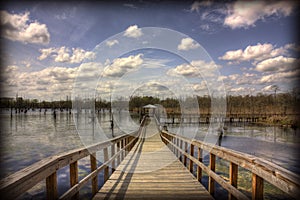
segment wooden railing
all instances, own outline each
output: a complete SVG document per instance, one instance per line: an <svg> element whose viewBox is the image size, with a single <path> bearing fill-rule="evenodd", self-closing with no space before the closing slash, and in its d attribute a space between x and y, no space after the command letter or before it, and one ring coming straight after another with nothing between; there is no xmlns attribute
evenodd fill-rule
<svg viewBox="0 0 300 200"><path fill-rule="evenodd" d="M202 171L206 172L209 178L208 183L208 190L213 196L215 192L215 182L228 191L228 199L250 199L243 193L237 189L238 177L238 166L248 170L252 173L252 199L263 199L264 191L264 180L265 180L274 186L278 188L292 197L299 198L300 192L300 176L272 163L257 157L218 146L202 142L197 140L193 140L177 135L168 132L163 130L161 133L161 137L164 142L193 174L193 166L195 163L197 167L196 172L197 179L201 182L202 175ZM229 182L224 179L216 173L216 157L223 159L229 162ZM203 151L209 152L209 164L207 167L203 162ZM197 157L195 157L195 151L197 151Z"/></svg>
<svg viewBox="0 0 300 200"><path fill-rule="evenodd" d="M108 179L110 175L121 162L137 141L144 124L146 120L143 120L139 130L131 134L126 134L88 147L75 150L46 158L7 177L0 181L0 195L2 199L14 199L25 193L25 192L45 179L46 183L46 189L47 199L79 199L79 191L90 179L92 182L92 195L94 196L99 189L98 186L98 174L103 171L104 175L104 182ZM69 165L70 177L70 189L65 192L62 196L58 197L57 182L57 170ZM90 158L90 164L91 172L79 181L78 176L78 161L89 156ZM104 156L104 161L99 167L97 164L96 154L101 152ZM109 158L109 149L111 155ZM108 169L110 165L111 170Z"/></svg>

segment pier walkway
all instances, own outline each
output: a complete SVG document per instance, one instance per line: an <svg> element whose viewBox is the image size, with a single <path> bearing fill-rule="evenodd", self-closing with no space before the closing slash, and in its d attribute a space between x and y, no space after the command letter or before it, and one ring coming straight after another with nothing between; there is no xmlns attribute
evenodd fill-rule
<svg viewBox="0 0 300 200"><path fill-rule="evenodd" d="M84 190L86 186L91 189L90 198L97 199L198 199L225 199L217 195L217 185L226 191L230 200L237 199L241 200L252 199L264 199L266 192L266 184L280 190L286 195L285 199L298 199L300 195L300 176L267 160L198 140L188 138L163 130L158 130L155 118L144 117L138 130L131 133L118 136L111 139L82 148L76 149L46 158L0 180L0 195L2 199L23 199L27 192L38 187L42 188L45 195L43 199L79 199L86 198ZM64 174L70 180L68 189L60 192L58 187L61 183L59 177L59 170L65 167L69 170ZM81 164L81 159L90 159L90 167L84 177L78 175ZM245 174L250 178L248 186L242 185L243 177L239 174ZM207 179L207 189L200 183ZM225 168L220 166L221 161L226 164Z"/></svg>
<svg viewBox="0 0 300 200"><path fill-rule="evenodd" d="M177 158L162 141L154 119L152 117L144 128L138 141L125 158L95 196L94 199L213 199L209 193Z"/></svg>

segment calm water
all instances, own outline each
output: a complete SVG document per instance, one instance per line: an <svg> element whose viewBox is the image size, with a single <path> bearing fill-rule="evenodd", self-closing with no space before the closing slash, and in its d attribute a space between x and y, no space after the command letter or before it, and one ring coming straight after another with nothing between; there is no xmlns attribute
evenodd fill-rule
<svg viewBox="0 0 300 200"><path fill-rule="evenodd" d="M115 136L134 131L137 127L138 118L132 121L127 113L119 113L115 117L114 131L112 134L110 118L112 117L108 111L102 112L96 114L97 118L93 121L91 113L87 112L83 112L79 115L57 111L55 119L51 111L48 109L47 113L36 111L30 111L26 114L23 113L10 115L10 112L3 112L0 114L1 126L0 132L1 136L1 164L0 179L36 162L46 157L76 148L83 147L86 142L97 141L102 141ZM221 142L222 146L261 157L271 161L283 167L291 170L299 174L300 165L298 148L300 143L300 131L287 128L240 123L225 124L227 129ZM188 137L196 138L201 140L205 139L206 133L208 129L208 125L202 123L199 128L191 125L186 125L179 129L178 126L169 126L168 129L172 132L176 132ZM61 194L69 188L68 167L62 169L58 171L59 187L59 194ZM79 164L79 177L83 177L89 170L89 159L82 159ZM28 197L44 198L45 194L41 192L45 186L42 184L32 190L40 192L32 192ZM86 132L88 140L86 141L81 140L80 135L76 129L75 123L79 129ZM83 197L90 198L90 187L89 185L84 188L82 193ZM99 123L101 126L101 134L97 134L99 131ZM101 173L98 184L102 184Z"/></svg>

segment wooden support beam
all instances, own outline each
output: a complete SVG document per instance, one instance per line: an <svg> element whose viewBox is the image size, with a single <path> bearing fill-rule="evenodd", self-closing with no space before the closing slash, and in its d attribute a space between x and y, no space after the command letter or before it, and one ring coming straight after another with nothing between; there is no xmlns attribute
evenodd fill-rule
<svg viewBox="0 0 300 200"><path fill-rule="evenodd" d="M57 199L58 195L57 190L57 175L56 170L55 172L51 174L51 175L46 178L46 184L47 198L48 200L52 200Z"/></svg>
<svg viewBox="0 0 300 200"><path fill-rule="evenodd" d="M96 153L94 153L90 155L91 173L92 172L97 169L97 164ZM98 178L96 175L93 179L92 177L92 194L93 196L97 193L98 189Z"/></svg>
<svg viewBox="0 0 300 200"><path fill-rule="evenodd" d="M78 162L76 161L74 162L69 165L70 169L70 186L72 187L78 183ZM79 192L78 192L71 198L75 199L79 199Z"/></svg>
<svg viewBox="0 0 300 200"><path fill-rule="evenodd" d="M104 171L104 183L108 180L109 176L109 166L105 166ZM108 161L108 149L106 148L103 149L104 157L104 162Z"/></svg>
<svg viewBox="0 0 300 200"><path fill-rule="evenodd" d="M229 175L229 180L230 184L236 188L237 188L238 174L238 165L234 164L235 163L230 162ZM229 195L228 198L230 200L235 200L238 198L235 198L231 193L227 194Z"/></svg>
<svg viewBox="0 0 300 200"><path fill-rule="evenodd" d="M192 174L193 172L193 162L190 158L189 160L189 170ZM193 156L194 156L194 146L192 143L190 146L190 155Z"/></svg>
<svg viewBox="0 0 300 200"><path fill-rule="evenodd" d="M120 163L121 158L121 154L120 153L117 157L117 165L121 164ZM117 143L117 152L121 151L120 150L120 145L121 147L120 142L119 140Z"/></svg>
<svg viewBox="0 0 300 200"><path fill-rule="evenodd" d="M209 176L209 181L208 190L211 195L214 195L215 187L215 182L213 178ZM216 156L214 154L210 153L210 164L209 162L210 170L213 170L211 171L215 172L215 166Z"/></svg>
<svg viewBox="0 0 300 200"><path fill-rule="evenodd" d="M121 145L121 159L120 157L121 161L122 162L124 158L124 149L123 151L124 143L124 139L123 139L120 141Z"/></svg>
<svg viewBox="0 0 300 200"><path fill-rule="evenodd" d="M184 158L183 163L185 167L187 164L187 157L188 156L184 155ZM187 147L188 143L186 142L184 142L185 146L184 144L184 151L187 152Z"/></svg>
<svg viewBox="0 0 300 200"><path fill-rule="evenodd" d="M264 181L263 178L262 178L257 175L253 173L252 174L252 200L262 200L263 198Z"/></svg>
<svg viewBox="0 0 300 200"><path fill-rule="evenodd" d="M202 180L201 182L202 176L202 169L198 164L197 166L197 179L201 184ZM198 149L198 153L197 158L201 163L202 161L202 150L199 146Z"/></svg>
<svg viewBox="0 0 300 200"><path fill-rule="evenodd" d="M112 172L110 173L113 173L114 172L116 167L115 162L115 157L112 161L111 167L112 169L111 168ZM113 143L111 147L111 156L112 158L115 154L115 143Z"/></svg>
<svg viewBox="0 0 300 200"><path fill-rule="evenodd" d="M183 141L181 140L180 139L180 144L179 148L182 149L183 145ZM182 163L183 160L182 157L182 153L180 153L179 159Z"/></svg>

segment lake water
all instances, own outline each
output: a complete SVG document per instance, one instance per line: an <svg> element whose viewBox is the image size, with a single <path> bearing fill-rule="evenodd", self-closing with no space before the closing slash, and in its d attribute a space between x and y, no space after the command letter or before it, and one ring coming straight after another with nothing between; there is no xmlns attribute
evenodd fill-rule
<svg viewBox="0 0 300 200"><path fill-rule="evenodd" d="M134 131L137 127L138 117L132 121L127 113L120 113L114 117L115 122L113 134L111 128L111 115L107 110L96 114L97 120L93 121L93 115L88 112L83 112L78 115L74 114L70 114L66 111L56 111L56 117L54 117L52 111L48 110L46 113L37 111L29 111L25 114L23 113L10 115L9 111L0 113L1 127L1 164L0 179L4 177L49 156L84 146L87 142L94 141L101 141L115 136ZM300 143L300 133L299 129L296 130L274 126L257 125L248 123L233 123L224 125L228 128L224 132L224 136L221 142L222 146L264 158L292 171L299 174L300 165L298 148ZM202 124L198 127L190 125L185 125L180 130L183 135L187 137L191 137L203 140L208 129L208 125ZM59 195L68 189L68 184L69 180L67 176L68 168L63 168L58 173L59 185ZM89 159L83 159L79 164L79 178L84 176L89 170ZM33 192L26 194L29 200L33 196L39 198L44 198L44 193L40 192L45 186L42 184ZM82 197L90 198L90 186L87 186L82 193ZM82 140L80 130L86 131L90 139L87 141ZM178 132L178 126L169 125L168 129L172 132ZM100 133L101 137L97 136L99 129L99 124L101 127ZM76 129L75 123L79 130L79 133ZM99 179L99 184L102 184L101 179Z"/></svg>

